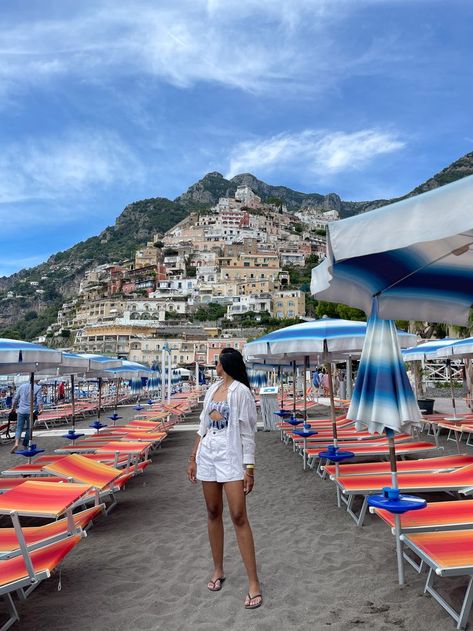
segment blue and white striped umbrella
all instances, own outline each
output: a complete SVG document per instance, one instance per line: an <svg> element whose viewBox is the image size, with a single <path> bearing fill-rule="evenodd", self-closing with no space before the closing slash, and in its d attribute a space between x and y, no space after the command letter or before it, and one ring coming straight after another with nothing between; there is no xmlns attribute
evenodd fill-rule
<svg viewBox="0 0 473 631"><path fill-rule="evenodd" d="M248 370L248 378L251 386L257 388L261 387L266 386L268 381L267 372L260 370Z"/></svg>
<svg viewBox="0 0 473 631"><path fill-rule="evenodd" d="M419 425L421 414L405 370L394 322L383 320L378 317L376 300L375 299L368 325L365 343L361 357L355 386L347 416L350 419L356 421L357 429L367 429L372 433L382 433L387 428L396 431L410 431L412 425Z"/></svg>
<svg viewBox="0 0 473 631"><path fill-rule="evenodd" d="M311 291L318 299L341 303L360 308L369 313L373 296L378 296L380 317L386 319L400 319L467 324L473 299L473 175L430 191L329 225L327 233L327 257L312 273Z"/></svg>
<svg viewBox="0 0 473 631"><path fill-rule="evenodd" d="M454 340L450 340L450 343L440 350L443 352L438 351L437 356L440 357L440 356L449 358L454 359L473 355L473 336L472 337Z"/></svg>
<svg viewBox="0 0 473 631"><path fill-rule="evenodd" d="M0 338L0 374L5 374L35 372L41 369L53 369L60 365L63 361L63 354L59 351L35 344L19 340Z"/></svg>
<svg viewBox="0 0 473 631"><path fill-rule="evenodd" d="M428 359L444 358L448 356L448 351L454 343L459 340L452 338L445 338L440 340L431 340L406 349L402 350L402 354L404 361L420 361Z"/></svg>
<svg viewBox="0 0 473 631"><path fill-rule="evenodd" d="M141 377L137 376L133 377L130 381L130 389L131 393L136 394L140 392L143 388L143 383Z"/></svg>
<svg viewBox="0 0 473 631"><path fill-rule="evenodd" d="M328 318L324 318L286 327L272 332L245 345L243 351L244 355L249 361L253 358L277 359L285 363L296 358L300 360L307 356L315 358L319 361L330 361L330 359L342 359L350 354L355 355L361 353L367 329L367 322ZM402 331L398 331L402 346L409 346L416 342L416 336Z"/></svg>

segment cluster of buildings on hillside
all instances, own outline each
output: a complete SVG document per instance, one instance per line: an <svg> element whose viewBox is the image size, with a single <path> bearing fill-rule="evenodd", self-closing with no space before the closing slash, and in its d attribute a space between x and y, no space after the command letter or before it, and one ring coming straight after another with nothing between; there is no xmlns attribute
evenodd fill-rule
<svg viewBox="0 0 473 631"><path fill-rule="evenodd" d="M325 250L325 241L322 230L328 222L338 219L338 212L321 209L309 209L297 215L287 212L285 208L266 204L247 186L240 186L233 197L222 198L210 211L192 213L164 235L156 234L154 239L136 253L134 260L112 265L102 265L88 271L83 278L78 295L63 305L56 323L47 331L50 337L68 331L74 338L74 350L115 355L152 365L165 344L171 348L174 365L188 365L196 362L213 365L214 357L223 346L242 347L250 333L241 331L239 324L243 318L250 316L256 324L264 315L279 319L296 319L305 316L305 295L303 290L291 286L289 269L305 266L308 257L315 253L322 257ZM214 321L199 325L193 324L195 314L199 312L199 320L205 320L205 309L218 308L226 323L224 334ZM311 220L307 223L300 221L305 215Z"/></svg>

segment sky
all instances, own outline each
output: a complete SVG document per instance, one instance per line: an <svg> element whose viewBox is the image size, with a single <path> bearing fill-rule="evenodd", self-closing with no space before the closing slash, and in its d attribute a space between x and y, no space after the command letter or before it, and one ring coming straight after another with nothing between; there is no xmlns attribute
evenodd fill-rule
<svg viewBox="0 0 473 631"><path fill-rule="evenodd" d="M2 0L0 12L0 276L32 266L111 225L128 203L150 197L176 197L211 170L229 177L248 171L269 183L322 194L334 192L346 200L368 200L404 194L473 148L473 118L471 114L473 41L471 34L473 3L468 0L194 0Z"/></svg>

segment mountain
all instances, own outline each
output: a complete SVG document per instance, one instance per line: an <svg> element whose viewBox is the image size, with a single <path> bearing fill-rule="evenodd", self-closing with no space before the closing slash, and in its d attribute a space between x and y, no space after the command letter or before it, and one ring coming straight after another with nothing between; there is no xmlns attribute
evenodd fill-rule
<svg viewBox="0 0 473 631"><path fill-rule="evenodd" d="M253 175L249 173L240 174L230 179L225 179L219 172L213 172L206 175L175 200L176 202L193 207L207 207L216 203L220 197L234 196L238 186L247 185L265 202L282 202L290 212L294 212L305 206L314 206L329 210L337 210L343 218L378 207L388 202L388 200L379 200L363 202L350 202L342 201L336 193L331 193L327 195L323 195L316 193L304 193L293 190L287 187L270 185L258 179Z"/></svg>
<svg viewBox="0 0 473 631"><path fill-rule="evenodd" d="M305 206L317 206L327 210L336 209L343 218L393 202L397 199L356 202L341 200L337 194L302 193L283 186L270 185L247 173L238 175L228 180L216 171L206 175L173 201L159 197L138 201L128 205L118 217L114 225L108 227L101 233L52 256L44 263L33 268L23 270L9 277L0 277L0 337L23 334L30 339L45 329L52 322L63 300L77 293L81 279L88 268L104 263L121 261L134 255L135 251L159 232L164 233L192 211L207 208L213 205L223 196L233 196L238 186L247 184L265 201L284 204L290 212ZM464 177L473 174L473 152L462 157L400 199L418 194Z"/></svg>

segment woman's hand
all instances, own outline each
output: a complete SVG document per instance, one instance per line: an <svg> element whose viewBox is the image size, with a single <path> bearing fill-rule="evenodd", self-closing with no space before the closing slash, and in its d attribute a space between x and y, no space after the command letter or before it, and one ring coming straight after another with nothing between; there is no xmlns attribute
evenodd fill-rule
<svg viewBox="0 0 473 631"><path fill-rule="evenodd" d="M197 466L195 461L192 461L188 463L187 472L187 476L189 481L193 483L197 483L196 474L197 470Z"/></svg>
<svg viewBox="0 0 473 631"><path fill-rule="evenodd" d="M252 490L254 486L254 469L250 471L245 470L244 475L244 493L245 495L249 494Z"/></svg>

